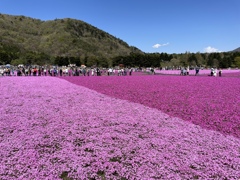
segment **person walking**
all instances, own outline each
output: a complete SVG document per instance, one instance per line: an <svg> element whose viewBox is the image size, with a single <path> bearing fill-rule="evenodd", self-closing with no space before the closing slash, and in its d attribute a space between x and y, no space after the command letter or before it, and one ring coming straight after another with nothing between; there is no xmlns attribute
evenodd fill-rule
<svg viewBox="0 0 240 180"><path fill-rule="evenodd" d="M195 76L199 74L199 68L197 66L195 70L196 70Z"/></svg>
<svg viewBox="0 0 240 180"><path fill-rule="evenodd" d="M223 76L222 75L222 69L220 67L219 72L219 77Z"/></svg>

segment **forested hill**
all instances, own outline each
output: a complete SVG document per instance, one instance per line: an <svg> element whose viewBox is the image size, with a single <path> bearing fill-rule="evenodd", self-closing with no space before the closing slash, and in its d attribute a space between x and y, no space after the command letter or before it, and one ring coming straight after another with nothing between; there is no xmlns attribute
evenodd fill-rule
<svg viewBox="0 0 240 180"><path fill-rule="evenodd" d="M0 14L0 47L7 46L13 49L19 49L23 52L33 52L42 53L49 56L56 57L56 56L81 57L81 58L93 56L108 58L119 56L124 56L128 55L132 52L141 53L141 51L135 47L130 46L122 40L113 36L108 33L80 20L70 19L70 18L50 20L51 21L41 21L41 20L23 16L15 16L3 14Z"/></svg>

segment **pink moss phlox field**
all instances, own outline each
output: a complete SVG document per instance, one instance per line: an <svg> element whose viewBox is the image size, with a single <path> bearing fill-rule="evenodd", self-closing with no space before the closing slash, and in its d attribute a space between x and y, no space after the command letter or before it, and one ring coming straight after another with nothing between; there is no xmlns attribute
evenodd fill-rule
<svg viewBox="0 0 240 180"><path fill-rule="evenodd" d="M222 72L222 77L240 77L240 70L238 69L223 69L221 70ZM155 73L159 74L172 75L180 75L180 70L155 70ZM202 76L207 76L211 74L211 69L200 69L199 71L199 75ZM196 71L197 70L189 70L189 75L195 75ZM217 72L217 76L219 76L219 75ZM219 70L217 71L218 72L219 72Z"/></svg>
<svg viewBox="0 0 240 180"><path fill-rule="evenodd" d="M218 132L204 129L191 123L167 115L156 109L128 101L110 97L84 87L75 85L59 78L43 77L6 77L0 79L1 90L0 123L0 174L1 180L29 179L145 179L240 179L240 139L232 136L225 136ZM132 86L123 86L133 91ZM123 79L117 82L122 83ZM171 84L171 79L167 82Z"/></svg>
<svg viewBox="0 0 240 180"><path fill-rule="evenodd" d="M91 77L87 78L71 77L65 77L65 79L73 83L84 86L110 96L127 100L154 108L156 108L172 116L178 117L184 120L189 121L202 127L208 129L218 131L224 134L232 135L236 137L240 138L240 78L201 77L177 76L131 76L126 77Z"/></svg>

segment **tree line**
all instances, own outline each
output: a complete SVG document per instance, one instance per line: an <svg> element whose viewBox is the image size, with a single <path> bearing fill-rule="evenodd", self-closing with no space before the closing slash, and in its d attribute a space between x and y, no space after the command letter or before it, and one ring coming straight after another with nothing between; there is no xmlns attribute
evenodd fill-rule
<svg viewBox="0 0 240 180"><path fill-rule="evenodd" d="M54 57L41 52L24 51L14 46L0 44L0 65L11 64L13 65L24 64L28 65L33 64L43 65L48 64L53 64L61 66L65 65L74 64L78 66L83 64L90 67L92 66L107 67L117 66L121 64L127 67L171 67L171 68L191 66L193 67L200 66L204 67L233 68L240 68L240 52L231 52L209 53L193 53L187 52L180 54L154 53L130 53L129 55L112 57L96 56L93 55L89 56L80 56L76 57L70 56L58 56Z"/></svg>

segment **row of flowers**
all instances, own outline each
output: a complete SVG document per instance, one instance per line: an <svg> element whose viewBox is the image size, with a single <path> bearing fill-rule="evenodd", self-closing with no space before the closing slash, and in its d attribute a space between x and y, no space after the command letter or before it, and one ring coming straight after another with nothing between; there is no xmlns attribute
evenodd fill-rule
<svg viewBox="0 0 240 180"><path fill-rule="evenodd" d="M175 117L170 116L154 108L127 100L122 100L102 94L84 87L75 85L59 78L49 77L26 77L10 78L0 78L1 92L0 100L3 104L0 108L1 117L0 124L0 179L102 179L223 179L238 179L240 175L240 139L232 136L226 136L216 131L210 131L201 127ZM110 85L102 76L98 80L91 77L88 82L89 86L94 82L96 87L117 93L119 97L124 98L124 93L134 95L136 99L138 93L143 93L140 99L151 102L152 100L147 92L163 97L164 93L158 93L160 88L153 84L149 87L150 91L140 91L146 86L138 80L125 77L119 77ZM165 89L175 86L170 77ZM80 81L86 86L84 78L74 78L75 83ZM144 75L141 80L148 84L146 80ZM186 90L191 94L190 87ZM122 92L115 89L122 88ZM155 88L154 93L150 88ZM134 90L134 86L139 87Z"/></svg>

